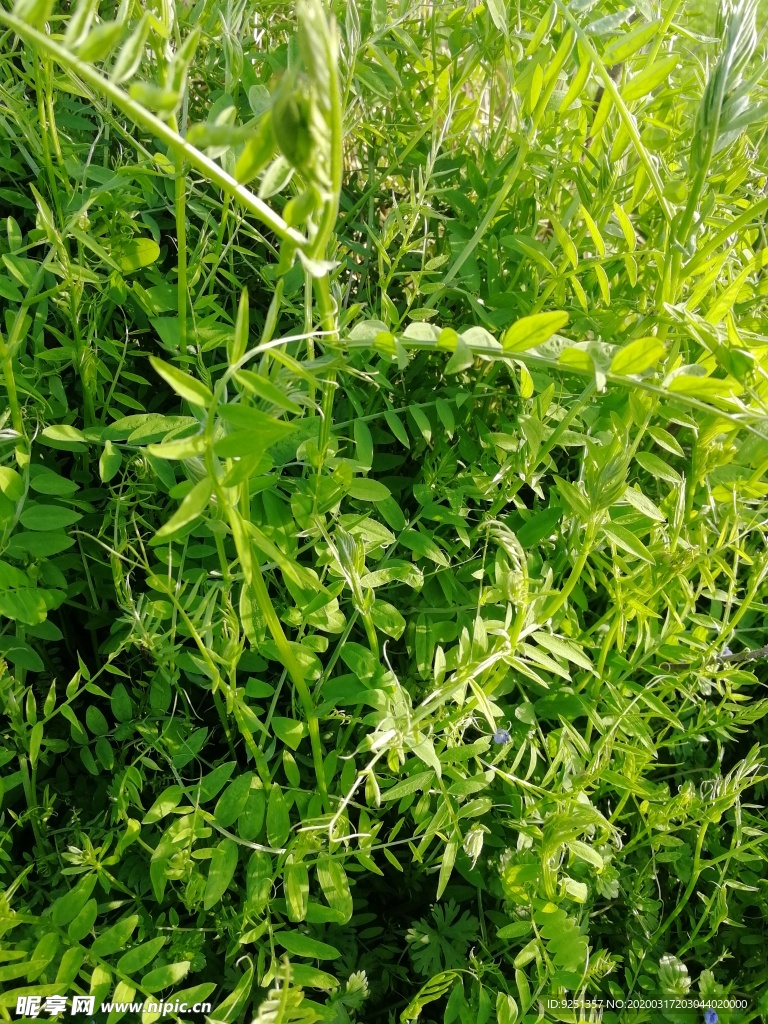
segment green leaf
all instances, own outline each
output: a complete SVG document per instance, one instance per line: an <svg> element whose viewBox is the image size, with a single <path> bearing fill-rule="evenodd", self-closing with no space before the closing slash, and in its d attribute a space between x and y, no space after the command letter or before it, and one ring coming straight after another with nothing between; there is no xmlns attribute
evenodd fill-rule
<svg viewBox="0 0 768 1024"><path fill-rule="evenodd" d="M357 500L372 502L377 502L385 500L391 496L390 490L383 484L376 480L365 478L357 478L353 480L349 490L349 496Z"/></svg>
<svg viewBox="0 0 768 1024"><path fill-rule="evenodd" d="M411 563L401 562L391 562L384 568L375 570L362 576L360 582L363 587L374 589L392 582L402 582L417 590L421 589L424 583L424 577L419 568Z"/></svg>
<svg viewBox="0 0 768 1024"><path fill-rule="evenodd" d="M126 945L138 924L139 920L139 915L132 915L121 920L97 937L91 947L91 951L95 956L106 957L118 951Z"/></svg>
<svg viewBox="0 0 768 1024"><path fill-rule="evenodd" d="M448 567L450 563L443 551L426 535L408 527L401 535L400 542L417 555L428 558L441 566Z"/></svg>
<svg viewBox="0 0 768 1024"><path fill-rule="evenodd" d="M688 995L691 984L691 980L686 965L676 957L670 954L665 954L659 961L659 969L658 976L662 994L667 997L683 998Z"/></svg>
<svg viewBox="0 0 768 1024"><path fill-rule="evenodd" d="M23 525L28 529L42 532L63 529L74 524L82 518L81 514L71 509L55 505L28 505L22 513L20 519Z"/></svg>
<svg viewBox="0 0 768 1024"><path fill-rule="evenodd" d="M519 938L529 935L532 929L531 922L524 920L520 921L515 921L498 929L497 933L497 937L503 939L510 939Z"/></svg>
<svg viewBox="0 0 768 1024"><path fill-rule="evenodd" d="M150 444L147 449L149 454L157 458L168 460L185 460L204 456L206 446L206 438L202 433L190 437L172 440L159 444Z"/></svg>
<svg viewBox="0 0 768 1024"><path fill-rule="evenodd" d="M679 63L679 59L675 54L657 61L631 77L622 89L621 95L625 102L629 103L644 97L666 81L671 73Z"/></svg>
<svg viewBox="0 0 768 1024"><path fill-rule="evenodd" d="M181 801L183 795L183 791L181 786L175 784L166 788L162 794L156 799L142 820L144 824L151 824L160 820L176 808Z"/></svg>
<svg viewBox="0 0 768 1024"><path fill-rule="evenodd" d="M604 524L602 528L607 537L615 543L618 547L639 558L654 565L656 561L644 544L630 531L624 527L614 523L614 524Z"/></svg>
<svg viewBox="0 0 768 1024"><path fill-rule="evenodd" d="M656 504L641 491L632 487L628 487L624 493L623 498L625 500L640 512L652 520L658 522L666 522L666 517Z"/></svg>
<svg viewBox="0 0 768 1024"><path fill-rule="evenodd" d="M341 924L347 924L352 917L353 909L353 899L347 874L341 861L332 855L323 855L318 858L316 867L318 880L328 903L331 908L339 914Z"/></svg>
<svg viewBox="0 0 768 1024"><path fill-rule="evenodd" d="M4 466L0 466L0 492L13 502L17 502L23 497L24 491L24 483L22 478L16 471L9 467Z"/></svg>
<svg viewBox="0 0 768 1024"><path fill-rule="evenodd" d="M512 996L502 992L498 992L495 1005L497 1024L516 1024L519 1014L517 1005Z"/></svg>
<svg viewBox="0 0 768 1024"><path fill-rule="evenodd" d="M203 804L213 799L230 778L236 765L236 761L229 761L218 766L201 780L199 790L194 786L194 790L198 795L199 802Z"/></svg>
<svg viewBox="0 0 768 1024"><path fill-rule="evenodd" d="M604 258L606 254L606 249L603 237L596 223L589 212L584 205L581 205L579 210L584 219L591 237L594 243L600 257Z"/></svg>
<svg viewBox="0 0 768 1024"><path fill-rule="evenodd" d="M43 722L38 721L32 728L30 735L29 748L30 763L34 769L37 762L41 744L43 737L44 727Z"/></svg>
<svg viewBox="0 0 768 1024"><path fill-rule="evenodd" d="M157 531L152 539L152 543L155 544L172 535L197 518L207 506L212 490L212 485L209 478L205 477L192 487L182 501L176 513Z"/></svg>
<svg viewBox="0 0 768 1024"><path fill-rule="evenodd" d="M155 370L173 389L179 396L196 406L206 408L213 402L213 395L207 387L187 373L159 358L154 356L150 356L150 362Z"/></svg>
<svg viewBox="0 0 768 1024"><path fill-rule="evenodd" d="M145 238L134 238L122 244L113 254L120 268L123 273L132 273L157 261L160 254L160 247L153 239Z"/></svg>
<svg viewBox="0 0 768 1024"><path fill-rule="evenodd" d="M615 215L620 225L629 249L634 250L636 246L636 236L635 231L630 219L620 204L615 201L613 205Z"/></svg>
<svg viewBox="0 0 768 1024"><path fill-rule="evenodd" d="M288 809L285 799L279 786L273 784L270 790L267 805L267 832L268 840L271 846L277 848L283 847L290 833L290 821Z"/></svg>
<svg viewBox="0 0 768 1024"><path fill-rule="evenodd" d="M305 958L327 960L340 958L341 954L334 946L312 938L297 931L279 931L274 934L274 941L286 950L289 954Z"/></svg>
<svg viewBox="0 0 768 1024"><path fill-rule="evenodd" d="M297 749L307 732L305 724L297 720L279 716L273 716L271 724L272 728L276 736L293 750Z"/></svg>
<svg viewBox="0 0 768 1024"><path fill-rule="evenodd" d="M643 372L656 364L666 351L662 342L654 337L643 337L635 340L618 350L611 361L610 372L623 375L638 374Z"/></svg>
<svg viewBox="0 0 768 1024"><path fill-rule="evenodd" d="M236 777L226 788L217 802L213 815L220 826L227 828L235 822L244 809L246 804L253 780L253 773L247 772Z"/></svg>
<svg viewBox="0 0 768 1024"><path fill-rule="evenodd" d="M445 891L451 876L457 855L459 844L457 840L453 838L446 843L444 847L436 894L436 899L440 899Z"/></svg>
<svg viewBox="0 0 768 1024"><path fill-rule="evenodd" d="M219 902L229 886L237 866L238 858L238 847L234 840L224 837L214 849L210 862L204 897L204 909L209 910Z"/></svg>
<svg viewBox="0 0 768 1024"><path fill-rule="evenodd" d="M539 645L554 654L588 671L595 671L592 663L575 641L564 639L539 630L531 638L536 640Z"/></svg>
<svg viewBox="0 0 768 1024"><path fill-rule="evenodd" d="M432 770L417 773L408 777L382 793L382 799L386 801L398 799L429 787L436 773Z"/></svg>
<svg viewBox="0 0 768 1024"><path fill-rule="evenodd" d="M40 472L33 472L30 477L30 489L38 493L56 496L67 496L76 493L79 489L77 483L48 470L44 470Z"/></svg>
<svg viewBox="0 0 768 1024"><path fill-rule="evenodd" d="M373 456L373 442L370 429L363 419L356 419L353 426L357 459L361 464L367 468L371 467Z"/></svg>
<svg viewBox="0 0 768 1024"><path fill-rule="evenodd" d="M410 440L403 424L396 412L390 410L384 413L384 418L389 428L400 443L406 448L410 448Z"/></svg>
<svg viewBox="0 0 768 1024"><path fill-rule="evenodd" d="M306 919L309 893L309 880L308 869L304 863L289 861L286 865L284 871L284 884L289 921L300 922Z"/></svg>
<svg viewBox="0 0 768 1024"><path fill-rule="evenodd" d="M579 840L570 840L567 845L571 852L577 857L595 867L598 871L602 871L605 865L604 860L594 848Z"/></svg>
<svg viewBox="0 0 768 1024"><path fill-rule="evenodd" d="M53 0L17 0L13 8L14 15L19 18L26 21L35 26L45 23L50 17L53 7Z"/></svg>
<svg viewBox="0 0 768 1024"><path fill-rule="evenodd" d="M453 986L460 975L457 971L446 971L435 974L421 989L401 1013L400 1019L403 1023L417 1019L420 1015L423 1007L427 1004L443 997Z"/></svg>
<svg viewBox="0 0 768 1024"><path fill-rule="evenodd" d="M110 703L111 711L115 719L119 722L125 722L130 720L132 715L133 709L128 691L122 683L117 683L112 690L110 697Z"/></svg>
<svg viewBox="0 0 768 1024"><path fill-rule="evenodd" d="M296 425L278 420L255 409L241 405L226 405L219 408L220 418L237 429L215 442L214 449L217 454L224 457L234 457L255 454L262 454L273 445L281 441L297 430Z"/></svg>
<svg viewBox="0 0 768 1024"><path fill-rule="evenodd" d="M86 710L86 722L91 732L97 736L104 736L109 730L108 722L102 712L94 705L89 705Z"/></svg>
<svg viewBox="0 0 768 1024"><path fill-rule="evenodd" d="M141 982L142 987L152 993L158 992L176 985L187 975L190 967L190 961L181 961L154 969L142 977Z"/></svg>
<svg viewBox="0 0 768 1024"><path fill-rule="evenodd" d="M457 337L454 350L445 367L445 373L448 375L453 375L469 368L474 364L474 354L465 340L461 337Z"/></svg>
<svg viewBox="0 0 768 1024"><path fill-rule="evenodd" d="M661 447L672 454L682 457L685 455L684 450L677 439L670 433L662 427L654 425L648 425L648 433L656 442Z"/></svg>
<svg viewBox="0 0 768 1024"><path fill-rule="evenodd" d="M79 881L74 888L54 902L51 909L51 915L54 923L59 927L65 926L75 918L86 904L96 884L96 874L90 874Z"/></svg>
<svg viewBox="0 0 768 1024"><path fill-rule="evenodd" d="M93 928L98 914L98 905L96 899L89 899L70 923L67 929L67 935L71 942L79 942L87 936Z"/></svg>
<svg viewBox="0 0 768 1024"><path fill-rule="evenodd" d="M503 349L508 352L523 351L537 346L548 340L555 333L565 326L570 318L565 311L553 311L545 313L536 314L520 319L507 330L502 340Z"/></svg>
<svg viewBox="0 0 768 1024"><path fill-rule="evenodd" d="M138 946L125 953L118 961L116 966L119 971L129 975L136 974L155 959L160 950L165 945L167 938L160 936Z"/></svg>
<svg viewBox="0 0 768 1024"><path fill-rule="evenodd" d="M414 420L419 430L427 444L431 443L432 437L432 427L429 419L422 409L412 404L408 409Z"/></svg>
<svg viewBox="0 0 768 1024"><path fill-rule="evenodd" d="M0 653L5 660L17 667L34 673L42 672L45 666L42 660L35 650L28 644L6 636L0 643ZM0 581L8 575L7 568L5 573L2 572L2 566L0 566Z"/></svg>
<svg viewBox="0 0 768 1024"><path fill-rule="evenodd" d="M301 414L301 407L290 398L281 388L265 377L248 370L239 370L234 377L252 394L272 405L282 408L295 414Z"/></svg>
<svg viewBox="0 0 768 1024"><path fill-rule="evenodd" d="M452 408L448 402L441 398L436 399L436 410L439 418L448 433L449 437L453 437L456 426Z"/></svg>
<svg viewBox="0 0 768 1024"><path fill-rule="evenodd" d="M124 26L121 21L103 21L90 31L77 48L77 53L80 60L86 63L98 62L108 57L123 36Z"/></svg>
<svg viewBox="0 0 768 1024"><path fill-rule="evenodd" d="M211 1019L222 1024L232 1024L240 1018L248 1001L252 996L254 984L254 965L250 963L228 996L216 1007L211 1015Z"/></svg>
<svg viewBox="0 0 768 1024"><path fill-rule="evenodd" d="M252 180L268 165L275 155L276 148L271 111L268 110L262 115L254 132L246 144L235 165L234 176L239 182L246 183Z"/></svg>
<svg viewBox="0 0 768 1024"><path fill-rule="evenodd" d="M41 433L41 440L50 447L61 450L76 451L86 451L86 445L82 443L86 440L85 435L78 429L71 425L62 424L45 427Z"/></svg>
<svg viewBox="0 0 768 1024"><path fill-rule="evenodd" d="M546 250L542 243L536 239L529 236L516 235L512 236L502 236L500 240L501 247L510 248L517 251L539 263L548 275L555 276L556 272L554 265L546 254Z"/></svg>
<svg viewBox="0 0 768 1024"><path fill-rule="evenodd" d="M536 917L542 937L547 941L547 951L554 961L556 967L563 970L580 973L585 969L589 950L588 944L575 921L566 915L565 911L553 907L551 912L537 912Z"/></svg>
<svg viewBox="0 0 768 1024"><path fill-rule="evenodd" d="M107 440L99 461L99 469L100 477L103 483L107 483L114 478L119 470L122 463L122 456L119 450L114 447L112 441Z"/></svg>
<svg viewBox="0 0 768 1024"><path fill-rule="evenodd" d="M339 987L340 981L334 976L307 964L291 963L291 973L294 984L302 988L313 988L330 991Z"/></svg>
<svg viewBox="0 0 768 1024"><path fill-rule="evenodd" d="M506 6L503 0L487 0L486 5L494 25L499 32L506 36L507 32L507 15Z"/></svg>
<svg viewBox="0 0 768 1024"><path fill-rule="evenodd" d="M398 640L406 628L406 621L400 612L390 603L377 599L371 607L370 612L371 619L376 627L387 635Z"/></svg>
<svg viewBox="0 0 768 1024"><path fill-rule="evenodd" d="M610 43L605 52L603 59L607 66L617 65L623 62L654 39L657 34L662 23L661 19L655 19L649 24L642 24L634 30L624 34L614 41Z"/></svg>
<svg viewBox="0 0 768 1024"><path fill-rule="evenodd" d="M682 479L679 473L671 467L662 459L652 453L646 452L637 452L635 456L636 461L650 474L655 477L658 477L672 484L677 484L681 483Z"/></svg>
<svg viewBox="0 0 768 1024"><path fill-rule="evenodd" d="M113 81L119 84L131 78L137 71L144 55L144 51L150 31L150 22L146 11L136 27L123 45L114 63L110 76ZM147 265L143 263L139 266Z"/></svg>
<svg viewBox="0 0 768 1024"><path fill-rule="evenodd" d="M246 877L247 908L250 913L257 915L266 907L273 884L273 873L271 857L264 851L258 850L252 853L248 863Z"/></svg>
<svg viewBox="0 0 768 1024"><path fill-rule="evenodd" d="M689 395L707 399L727 398L734 394L738 393L742 390L738 382L730 378L726 379L691 373L678 373L667 385L669 391L675 393Z"/></svg>
<svg viewBox="0 0 768 1024"><path fill-rule="evenodd" d="M558 219L552 214L551 221L556 237L561 248L574 269L578 269L579 260L577 248L570 236Z"/></svg>

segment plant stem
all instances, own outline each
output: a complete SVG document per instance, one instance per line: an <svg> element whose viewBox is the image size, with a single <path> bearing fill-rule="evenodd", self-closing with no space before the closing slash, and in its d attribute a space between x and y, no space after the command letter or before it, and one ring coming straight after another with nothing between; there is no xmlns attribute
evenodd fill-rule
<svg viewBox="0 0 768 1024"><path fill-rule="evenodd" d="M8 403L11 413L11 420L13 428L20 437L24 437L23 423L14 373L11 354L4 338L0 335L0 360L2 364Z"/></svg>
<svg viewBox="0 0 768 1024"><path fill-rule="evenodd" d="M594 523L590 521L584 536L582 548L572 567L568 579L562 589L550 602L542 612L541 622L547 622L561 608L577 584L591 551L595 533Z"/></svg>
<svg viewBox="0 0 768 1024"><path fill-rule="evenodd" d="M187 336L187 251L186 228L186 176L184 168L184 155L177 151L175 158L176 169L175 186L175 214L178 260L177 268L178 278L177 286L178 290L177 300L179 323L179 347L183 352L186 348Z"/></svg>
<svg viewBox="0 0 768 1024"><path fill-rule="evenodd" d="M653 936L654 944L666 933L672 924L682 912L696 887L701 870L701 855L704 841L710 821L705 821L700 829L694 853L694 857L690 880L682 896L673 911Z"/></svg>

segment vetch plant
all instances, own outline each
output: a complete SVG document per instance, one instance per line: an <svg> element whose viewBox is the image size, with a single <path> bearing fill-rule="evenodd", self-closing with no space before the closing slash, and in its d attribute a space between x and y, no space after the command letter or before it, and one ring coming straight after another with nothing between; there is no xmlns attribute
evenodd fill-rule
<svg viewBox="0 0 768 1024"><path fill-rule="evenodd" d="M764 46L755 2L727 3L704 23L689 3L410 4L397 0L167 5L21 2L1 10L0 147L2 151L0 481L0 815L2 1014L30 996L211 1006L210 1022L527 1022L565 1019L551 1000L694 998L733 1024L765 1017L765 688L766 492ZM665 1004L646 1015L675 1024L680 1013Z"/></svg>

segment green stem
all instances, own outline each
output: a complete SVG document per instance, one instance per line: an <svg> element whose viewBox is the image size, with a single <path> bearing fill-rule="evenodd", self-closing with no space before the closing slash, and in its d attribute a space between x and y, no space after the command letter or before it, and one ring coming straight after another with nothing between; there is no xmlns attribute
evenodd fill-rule
<svg viewBox="0 0 768 1024"><path fill-rule="evenodd" d="M338 42L336 26L333 24L329 27L333 37L329 59L329 95L330 105L328 123L330 135L330 197L325 205L315 240L310 253L313 258L323 259L336 225L338 215L343 176L343 113L338 68Z"/></svg>
<svg viewBox="0 0 768 1024"><path fill-rule="evenodd" d="M80 378L83 397L83 417L85 426L90 427L97 422L93 398L89 385L87 369L88 364L87 345L83 346L80 330L80 318L79 291L76 295L74 287L70 293L70 321L72 325L72 331L77 363L77 371Z"/></svg>
<svg viewBox="0 0 768 1024"><path fill-rule="evenodd" d="M595 533L594 523L590 522L583 540L583 546L574 564L567 580L561 591L551 600L542 613L542 622L548 621L563 605L577 584L591 551Z"/></svg>
<svg viewBox="0 0 768 1024"><path fill-rule="evenodd" d="M671 914L653 936L654 944L666 933L672 924L683 911L695 888L701 873L701 855L704 841L709 824L706 820L700 829L694 853L694 859L689 882L682 896Z"/></svg>
<svg viewBox="0 0 768 1024"><path fill-rule="evenodd" d="M178 287L177 300L179 323L179 347L182 352L186 349L187 333L187 251L186 228L186 175L184 169L184 157L182 153L176 152L175 200L175 217L178 253L177 260Z"/></svg>
<svg viewBox="0 0 768 1024"><path fill-rule="evenodd" d="M321 327L324 333L324 340L331 345L338 342L338 324L335 304L331 292L329 279L327 275L315 280L315 293L321 317ZM321 412L322 416L319 439L320 464L322 467L330 439L334 395L336 386L336 375L335 370L331 370L323 382Z"/></svg>
<svg viewBox="0 0 768 1024"><path fill-rule="evenodd" d="M712 159L715 145L718 136L720 109L719 103L714 124L709 131L706 148L697 169L690 187L687 203L676 234L676 241L683 246L688 240L701 193L703 189Z"/></svg>
<svg viewBox="0 0 768 1024"><path fill-rule="evenodd" d="M212 693L215 707L225 735L230 755L234 759L236 759L236 754L227 718L225 706L220 693L218 689L213 688Z"/></svg>
<svg viewBox="0 0 768 1024"><path fill-rule="evenodd" d="M19 764L22 783L36 845L40 857L44 854L45 846L40 829L39 814L39 808L37 800L34 768L32 771L32 777L30 777L28 758L26 754L19 754Z"/></svg>
<svg viewBox="0 0 768 1024"><path fill-rule="evenodd" d="M329 97L330 105L328 123L330 134L330 196L325 205L314 243L310 252L311 258L320 259L325 257L337 221L343 174L343 113L336 55L338 48L335 24L330 29L334 36L329 57ZM333 345L338 342L338 318L336 306L331 291L329 275L315 279L315 294L320 314L321 328L328 344ZM336 383L336 371L331 371L323 383L322 414L319 443L321 470L330 438L333 401Z"/></svg>
<svg viewBox="0 0 768 1024"><path fill-rule="evenodd" d="M366 634L371 651L378 661L380 655L378 639L373 621L369 613L364 613L362 617Z"/></svg>
<svg viewBox="0 0 768 1024"><path fill-rule="evenodd" d="M40 63L35 63L35 87L37 95L38 116L41 132L41 137L45 167L58 221L62 222L61 206L52 158L47 115L45 90L42 80Z"/></svg>
<svg viewBox="0 0 768 1024"><path fill-rule="evenodd" d="M23 423L14 374L11 354L1 334L0 337L0 361L2 361L3 374L5 382L8 403L11 413L11 419L14 430L23 438L24 434Z"/></svg>

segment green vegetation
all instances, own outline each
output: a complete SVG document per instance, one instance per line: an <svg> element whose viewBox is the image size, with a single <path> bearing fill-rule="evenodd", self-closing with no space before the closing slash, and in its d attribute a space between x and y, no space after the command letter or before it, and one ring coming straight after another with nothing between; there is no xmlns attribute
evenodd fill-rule
<svg viewBox="0 0 768 1024"><path fill-rule="evenodd" d="M210 1023L477 1024L598 1019L594 1012L550 1005L554 999L701 999L726 1024L768 1020L767 696L768 346L766 75L755 0L731 0L715 16L681 0L510 2L375 0L199 0L195 3L23 0L0 10L0 256L0 691L5 719L0 737L0 1017L12 1020L19 997L95 995L98 1022L156 1021L158 1011L99 1010L102 1001L210 1001ZM691 1023L705 1012L656 1006L605 1013L605 1021ZM201 1014L171 1012L163 1019L202 1022Z"/></svg>

